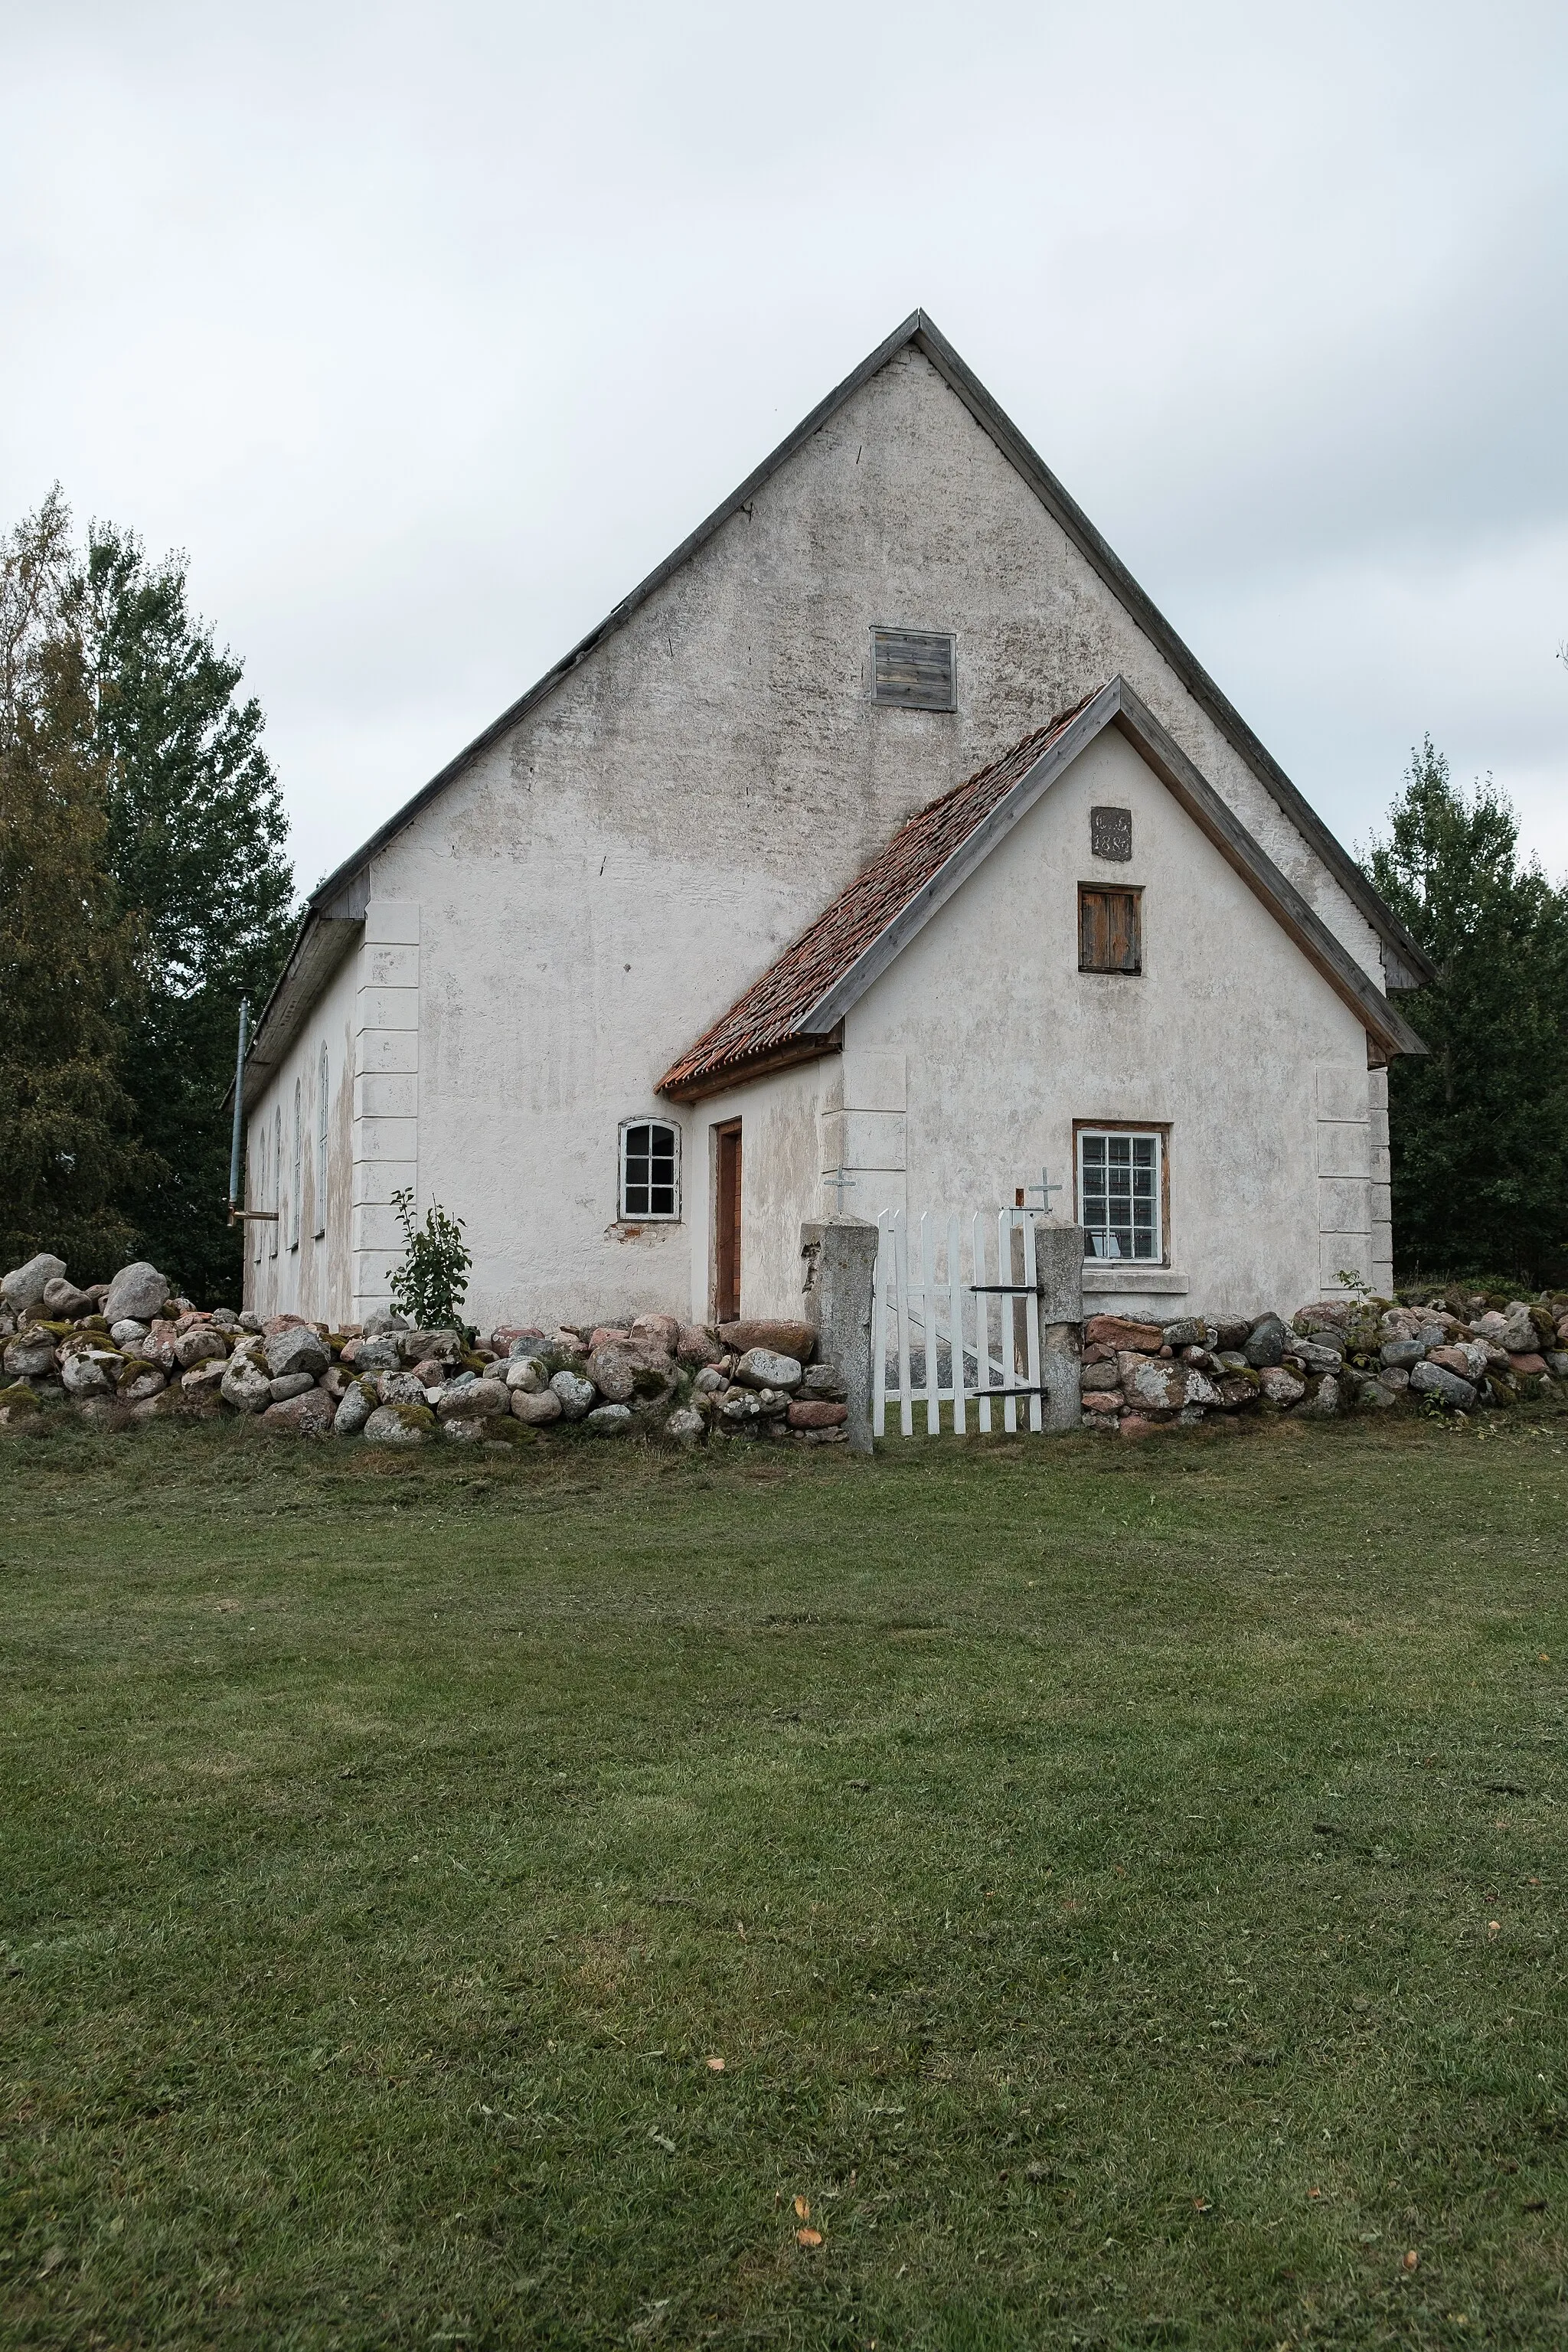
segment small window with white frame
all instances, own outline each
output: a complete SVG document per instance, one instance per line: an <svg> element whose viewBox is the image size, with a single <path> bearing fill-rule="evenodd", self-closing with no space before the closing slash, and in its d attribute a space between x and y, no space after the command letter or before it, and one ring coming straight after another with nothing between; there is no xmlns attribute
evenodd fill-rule
<svg viewBox="0 0 1568 2352"><path fill-rule="evenodd" d="M1080 1126L1077 1134L1079 1217L1084 1229L1086 1258L1150 1264L1163 1263L1166 1234L1166 1138L1161 1129Z"/></svg>
<svg viewBox="0 0 1568 2352"><path fill-rule="evenodd" d="M647 1119L623 1122L620 1130L619 1216L625 1222L677 1221L680 1214L679 1185L680 1130L671 1122Z"/></svg>

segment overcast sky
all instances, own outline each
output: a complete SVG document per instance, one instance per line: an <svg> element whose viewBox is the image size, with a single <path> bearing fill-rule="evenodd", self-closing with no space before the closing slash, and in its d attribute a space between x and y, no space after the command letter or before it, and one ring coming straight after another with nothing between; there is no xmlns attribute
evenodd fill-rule
<svg viewBox="0 0 1568 2352"><path fill-rule="evenodd" d="M1494 771L1551 872L1568 862L1568 7L1552 5L727 5L447 0L445 6L0 0L0 513L14 520L58 479L73 505L189 551L195 599L262 698L307 888L615 604L903 315L927 308L1342 839L1364 843L1427 729L1462 777Z"/></svg>

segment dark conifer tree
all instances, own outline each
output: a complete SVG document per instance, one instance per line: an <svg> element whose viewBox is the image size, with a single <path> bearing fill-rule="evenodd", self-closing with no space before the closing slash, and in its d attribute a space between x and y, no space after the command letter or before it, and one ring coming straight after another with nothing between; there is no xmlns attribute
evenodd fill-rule
<svg viewBox="0 0 1568 2352"><path fill-rule="evenodd" d="M137 1187L125 1202L146 1254L195 1298L238 1302L240 1241L226 1222L228 1134L222 1101L232 1076L238 1004L246 995L258 1010L279 971L291 930L292 870L285 852L287 824L275 776L261 742L264 718L256 698L239 698L242 667L188 609L185 559L174 554L151 564L133 534L95 522L75 584L82 634L92 668L98 742L108 765L106 861L123 908L136 912L145 930L148 987L125 1044L122 1067L142 1137L163 1168L156 1181Z"/></svg>
<svg viewBox="0 0 1568 2352"><path fill-rule="evenodd" d="M1402 1008L1432 1050L1426 1059L1401 1058L1390 1073L1394 1226L1396 1257L1403 1277L1486 1276L1532 1286L1568 1278L1568 896L1518 855L1518 816L1489 779L1465 793L1428 737L1413 758L1385 838L1374 844L1366 867L1373 883L1437 968L1436 984L1400 999Z"/></svg>

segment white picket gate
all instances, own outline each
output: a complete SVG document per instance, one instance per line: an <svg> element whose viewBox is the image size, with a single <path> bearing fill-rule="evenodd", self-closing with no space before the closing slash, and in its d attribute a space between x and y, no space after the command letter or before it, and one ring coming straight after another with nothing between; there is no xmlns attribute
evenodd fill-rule
<svg viewBox="0 0 1568 2352"><path fill-rule="evenodd" d="M886 1435L889 1406L896 1402L901 1434L1004 1431L1042 1430L1041 1371L1034 1235L1040 1211L1006 1209L964 1217L923 1213L911 1228L903 1211L885 1212L878 1220L880 1232L874 1293L872 1429L875 1436ZM924 1406L924 1430L915 1430L916 1404Z"/></svg>

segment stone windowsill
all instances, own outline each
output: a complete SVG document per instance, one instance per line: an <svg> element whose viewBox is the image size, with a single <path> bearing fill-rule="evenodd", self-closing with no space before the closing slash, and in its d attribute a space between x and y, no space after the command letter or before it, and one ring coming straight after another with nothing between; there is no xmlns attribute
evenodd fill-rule
<svg viewBox="0 0 1568 2352"><path fill-rule="evenodd" d="M1176 1268L1123 1261L1085 1259L1083 1270L1083 1289L1086 1295L1112 1296L1144 1295L1185 1295L1190 1288L1187 1273Z"/></svg>

